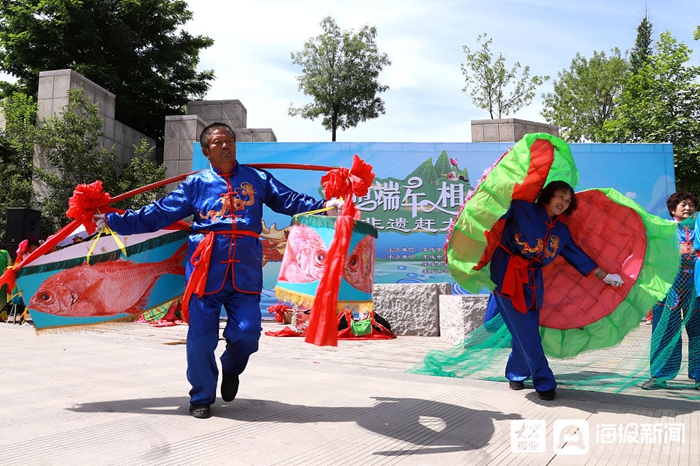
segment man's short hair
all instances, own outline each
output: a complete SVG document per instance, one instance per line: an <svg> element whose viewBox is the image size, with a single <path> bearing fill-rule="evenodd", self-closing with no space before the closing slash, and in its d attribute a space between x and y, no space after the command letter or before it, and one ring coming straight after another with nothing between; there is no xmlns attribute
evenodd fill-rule
<svg viewBox="0 0 700 466"><path fill-rule="evenodd" d="M235 133L231 127L228 124L220 122L216 122L209 125L204 129L200 135L200 143L203 148L208 148L209 139L211 133L218 129L226 129L231 135L233 138L235 144L236 138Z"/></svg>

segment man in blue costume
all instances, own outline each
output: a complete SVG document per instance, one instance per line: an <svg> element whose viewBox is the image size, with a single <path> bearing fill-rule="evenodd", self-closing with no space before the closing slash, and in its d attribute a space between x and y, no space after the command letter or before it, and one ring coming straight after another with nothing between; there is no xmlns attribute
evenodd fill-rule
<svg viewBox="0 0 700 466"><path fill-rule="evenodd" d="M696 224L696 211L699 201L693 194L686 192L674 192L666 201L667 207L674 222L678 223L677 233L680 257L680 269L665 299L656 303L652 310L652 334L650 356L650 364L651 378L641 385L641 389L650 390L667 388L667 380L675 378L680 372L682 353L682 330L684 326L688 337L688 377L693 380L696 389L700 389L700 300L696 299L696 279L697 253L693 248L698 242Z"/></svg>
<svg viewBox="0 0 700 466"><path fill-rule="evenodd" d="M543 304L544 292L542 268L552 262L559 254L582 275L593 273L607 284L618 288L624 283L618 274L608 274L575 244L566 225L557 220L560 215L570 215L577 207L573 189L564 181L553 181L544 188L535 203L519 200L512 201L510 208L502 218L505 223L499 245L492 257L490 269L492 281L497 285L492 296L512 337L512 350L507 363L505 374L511 389L520 390L524 388L524 380L531 377L538 396L545 401L555 399L556 382L545 355L539 332L539 310Z"/></svg>
<svg viewBox="0 0 700 466"><path fill-rule="evenodd" d="M339 207L342 203L335 198L327 202L293 191L268 173L237 162L235 134L227 124L214 123L204 129L200 137L202 151L211 163L211 167L189 176L179 187L160 200L134 211L97 217L98 228L102 220L113 230L123 235L155 231L192 215L192 233L188 240L187 285L183 299L183 313L189 311L189 327L187 337L187 377L192 387L190 391L190 414L197 418L209 418L215 398L218 375L215 353L219 338L219 317L222 304L229 318L223 333L226 340L226 349L220 358L222 369L221 395L224 401L232 401L237 394L240 374L244 371L251 354L257 351L261 328L260 296L262 289L262 249L260 239L263 203L276 212L292 215L328 207Z"/></svg>

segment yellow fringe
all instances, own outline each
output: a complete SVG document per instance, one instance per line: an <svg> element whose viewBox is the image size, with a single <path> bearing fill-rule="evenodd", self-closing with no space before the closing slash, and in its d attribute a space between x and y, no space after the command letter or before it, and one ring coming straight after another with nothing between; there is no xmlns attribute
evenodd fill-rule
<svg viewBox="0 0 700 466"><path fill-rule="evenodd" d="M276 286L275 289L275 293L279 301L291 303L291 304L301 306L299 307L311 308L315 299L315 296L293 292Z"/></svg>

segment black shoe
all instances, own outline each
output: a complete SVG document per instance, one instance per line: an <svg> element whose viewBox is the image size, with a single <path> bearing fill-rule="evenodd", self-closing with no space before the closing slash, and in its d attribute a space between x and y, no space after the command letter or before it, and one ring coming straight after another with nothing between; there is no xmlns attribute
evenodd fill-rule
<svg viewBox="0 0 700 466"><path fill-rule="evenodd" d="M211 417L211 409L209 404L191 404L189 410L190 414L194 417L200 419L206 419Z"/></svg>
<svg viewBox="0 0 700 466"><path fill-rule="evenodd" d="M237 394L239 386L239 376L235 375L227 374L224 370L222 372L221 395L223 400L227 402L233 401Z"/></svg>
<svg viewBox="0 0 700 466"><path fill-rule="evenodd" d="M537 391L539 398L546 401L550 401L555 399L556 393L555 389L550 389L552 390L542 391Z"/></svg>
<svg viewBox="0 0 700 466"><path fill-rule="evenodd" d="M509 380L509 388L512 390L523 390L525 387L523 382L519 381L515 381Z"/></svg>

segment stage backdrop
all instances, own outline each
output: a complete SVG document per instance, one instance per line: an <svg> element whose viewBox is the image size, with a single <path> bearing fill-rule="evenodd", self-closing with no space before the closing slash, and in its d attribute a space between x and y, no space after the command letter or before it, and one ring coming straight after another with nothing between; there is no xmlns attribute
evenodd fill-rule
<svg viewBox="0 0 700 466"><path fill-rule="evenodd" d="M450 223L457 213L464 198L482 176L513 143L237 143L237 155L239 163L293 163L351 167L353 154L357 154L374 167L376 179L367 196L355 200L364 220L375 226L379 233L376 250L375 283L405 283L450 282L455 293L464 293L451 278L444 263L443 246ZM571 144L571 149L580 173L580 184L575 190L602 187L612 187L623 193L651 213L668 218L664 200L675 191L672 145L668 144ZM261 237L264 247L264 286L261 308L265 317L268 305L278 303L273 292L285 246L284 229L288 228L291 219L267 209L264 215L264 231ZM295 190L321 198L322 194L320 183L322 172L273 170L274 176ZM193 151L193 171L210 166L196 142Z"/></svg>

